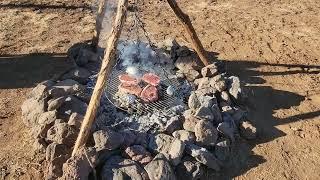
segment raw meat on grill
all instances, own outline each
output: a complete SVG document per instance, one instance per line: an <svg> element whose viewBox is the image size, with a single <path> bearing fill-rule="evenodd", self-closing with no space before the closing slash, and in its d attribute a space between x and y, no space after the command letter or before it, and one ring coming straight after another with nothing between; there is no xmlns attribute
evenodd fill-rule
<svg viewBox="0 0 320 180"><path fill-rule="evenodd" d="M126 86L134 86L139 84L140 80L127 74L123 74L119 76L119 79L122 84Z"/></svg>
<svg viewBox="0 0 320 180"><path fill-rule="evenodd" d="M160 83L160 77L152 73L147 73L143 75L142 80L147 83L153 86L158 86Z"/></svg>
<svg viewBox="0 0 320 180"><path fill-rule="evenodd" d="M139 96L140 96L141 92L142 92L142 88L138 85L135 85L127 86L123 84L120 84L119 89L120 92L134 95Z"/></svg>
<svg viewBox="0 0 320 180"><path fill-rule="evenodd" d="M158 96L158 90L155 86L149 85L147 85L142 91L140 96L145 102L149 103L157 101L159 97Z"/></svg>

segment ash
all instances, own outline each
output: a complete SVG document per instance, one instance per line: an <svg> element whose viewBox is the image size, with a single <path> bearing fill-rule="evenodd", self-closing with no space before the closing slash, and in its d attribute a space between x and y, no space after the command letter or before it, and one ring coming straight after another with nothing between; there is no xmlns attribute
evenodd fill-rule
<svg viewBox="0 0 320 180"><path fill-rule="evenodd" d="M112 127L121 130L132 130L142 132L152 132L154 133L161 132L163 127L165 126L167 121L172 117L177 116L181 116L183 111L186 109L186 106L182 103L165 110L156 110L152 113L138 114L131 114L118 108L111 103L106 97L102 97L101 103L99 111L94 126L94 131L102 130L108 128Z"/></svg>

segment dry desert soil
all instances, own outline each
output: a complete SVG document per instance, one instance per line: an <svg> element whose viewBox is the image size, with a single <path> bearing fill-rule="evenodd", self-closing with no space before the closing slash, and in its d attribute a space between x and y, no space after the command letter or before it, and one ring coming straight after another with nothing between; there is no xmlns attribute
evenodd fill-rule
<svg viewBox="0 0 320 180"><path fill-rule="evenodd" d="M249 98L248 103L249 117L259 130L257 140L239 142L232 165L219 173L207 173L208 179L311 179L315 180L320 179L320 28L320 5L319 0L178 0L179 5L189 15L197 32L207 51L214 53L218 59L226 62L227 72L238 76L246 84L245 89ZM75 44L91 39L95 26L95 0L1 0L0 5L0 178L5 179L43 179L43 157L33 150L31 137L28 130L22 123L20 107L30 89L38 83L64 71L68 66L66 59L66 51ZM190 46L181 26L165 1L156 1L140 0L139 13L152 40L159 43L175 38L180 42Z"/></svg>

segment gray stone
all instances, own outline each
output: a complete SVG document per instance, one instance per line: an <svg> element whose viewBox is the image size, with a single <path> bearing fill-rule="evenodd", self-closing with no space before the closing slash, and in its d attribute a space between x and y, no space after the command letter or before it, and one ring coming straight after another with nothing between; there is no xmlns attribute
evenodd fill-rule
<svg viewBox="0 0 320 180"><path fill-rule="evenodd" d="M216 83L214 87L218 90L217 91L221 92L225 90L226 90L227 86L226 87L226 82L224 81L220 81L216 82Z"/></svg>
<svg viewBox="0 0 320 180"><path fill-rule="evenodd" d="M231 105L231 99L227 91L222 91L221 94L221 99L229 105Z"/></svg>
<svg viewBox="0 0 320 180"><path fill-rule="evenodd" d="M193 69L189 69L189 70L182 71L185 76L187 80L191 82L200 77L200 73L197 71Z"/></svg>
<svg viewBox="0 0 320 180"><path fill-rule="evenodd" d="M194 110L193 109L189 109L185 111L184 110L183 115L186 119L187 118L191 116L193 116L194 112Z"/></svg>
<svg viewBox="0 0 320 180"><path fill-rule="evenodd" d="M200 163L196 161L191 157L185 156L187 157L183 158L181 163L177 166L176 171L177 179L186 180L194 180L201 179L199 178L203 175L204 171Z"/></svg>
<svg viewBox="0 0 320 180"><path fill-rule="evenodd" d="M66 98L67 97L57 97L59 98L52 99L48 101L48 106L47 110L50 111L52 111L58 109L64 102Z"/></svg>
<svg viewBox="0 0 320 180"><path fill-rule="evenodd" d="M66 123L59 123L55 124L48 130L47 135L47 139L50 141L55 142L59 144L64 144L70 147L72 147L73 146L78 134L78 132L73 128Z"/></svg>
<svg viewBox="0 0 320 180"><path fill-rule="evenodd" d="M145 165L152 161L153 157L152 159L151 153L146 150L143 146L139 145L134 145L125 149L125 152L127 156L131 158L131 160L138 162L142 165Z"/></svg>
<svg viewBox="0 0 320 180"><path fill-rule="evenodd" d="M195 84L198 85L198 89L200 89L209 88L210 86L210 82L208 77L205 77L195 80Z"/></svg>
<svg viewBox="0 0 320 180"><path fill-rule="evenodd" d="M214 127L211 122L203 120L201 120L196 124L195 128L195 132L196 140L199 144L207 146L214 146L216 142L218 137L218 133L216 129Z"/></svg>
<svg viewBox="0 0 320 180"><path fill-rule="evenodd" d="M41 114L45 112L45 104L44 100L39 100L32 98L30 98L23 102L23 103L21 107L22 113L22 119L24 124L28 127L32 127L38 124L38 119Z"/></svg>
<svg viewBox="0 0 320 180"><path fill-rule="evenodd" d="M242 93L241 88L240 79L238 77L232 76L228 78L229 83L228 88L228 90L230 94L235 100L239 100L239 99L241 95L241 91Z"/></svg>
<svg viewBox="0 0 320 180"><path fill-rule="evenodd" d="M201 104L200 103L198 99L198 97L195 92L194 93L193 91L189 97L188 101L188 105L190 109L195 109L199 108Z"/></svg>
<svg viewBox="0 0 320 180"><path fill-rule="evenodd" d="M82 84L83 84L87 83L88 79L91 74L87 69L79 67L75 68L68 72L62 76L61 80L72 79L81 83Z"/></svg>
<svg viewBox="0 0 320 180"><path fill-rule="evenodd" d="M225 161L224 162L228 160L231 154L231 150L230 143L228 140L224 140L219 142L218 142L215 147L215 154L217 158L221 161Z"/></svg>
<svg viewBox="0 0 320 180"><path fill-rule="evenodd" d="M149 141L148 148L157 153L162 153L166 155L169 160L168 154L169 150L170 152L171 144L174 140L174 138L168 135L164 134L159 134L155 136L150 136Z"/></svg>
<svg viewBox="0 0 320 180"><path fill-rule="evenodd" d="M45 154L45 149L47 145L47 144L43 138L38 138L33 142L32 146L35 152L43 154L44 152Z"/></svg>
<svg viewBox="0 0 320 180"><path fill-rule="evenodd" d="M95 146L97 150L98 151L105 150L103 149L112 150L117 149L124 141L123 135L110 129L105 129L107 130L103 130L97 131L93 133L93 137L95 142Z"/></svg>
<svg viewBox="0 0 320 180"><path fill-rule="evenodd" d="M47 111L49 112L45 112L40 115L38 119L38 124L42 125L54 123L54 122L57 118L57 111Z"/></svg>
<svg viewBox="0 0 320 180"><path fill-rule="evenodd" d="M192 116L188 116L190 117L186 117L183 124L183 128L188 131L194 132L194 128L197 123L200 119L197 119L199 118Z"/></svg>
<svg viewBox="0 0 320 180"><path fill-rule="evenodd" d="M198 58L197 58L190 56L187 56L183 57L178 57L178 58L175 63L176 68L177 68L183 72L186 72L191 69L198 70L202 69L201 68L201 64Z"/></svg>
<svg viewBox="0 0 320 180"><path fill-rule="evenodd" d="M230 106L228 105L225 105L221 106L221 108L222 112L230 114L233 114L234 113L234 109ZM219 104L222 105L222 103Z"/></svg>
<svg viewBox="0 0 320 180"><path fill-rule="evenodd" d="M148 142L149 144L148 139L148 134L144 132L135 132L136 137L134 141L134 144L141 145L145 147L148 147Z"/></svg>
<svg viewBox="0 0 320 180"><path fill-rule="evenodd" d="M72 115L71 114L75 112L81 115L85 115L87 108L87 104L84 102L73 96L68 96L63 103L59 109L58 108L59 116L61 116L63 118L68 118Z"/></svg>
<svg viewBox="0 0 320 180"><path fill-rule="evenodd" d="M148 176L144 169L141 167L135 162L131 160L127 159L123 159L122 157L118 156L114 156L110 158L109 158L107 162L105 164L102 169L101 175L101 179L106 180L120 180L125 179L144 180L148 180Z"/></svg>
<svg viewBox="0 0 320 180"><path fill-rule="evenodd" d="M137 137L134 132L133 132L129 130L121 130L123 131L119 131L119 132L123 137L124 140L122 144L121 145L122 148L125 149L130 146L134 144L137 138Z"/></svg>
<svg viewBox="0 0 320 180"><path fill-rule="evenodd" d="M195 116L200 118L201 119L205 119L209 121L213 121L214 119L214 113L213 115L212 111L210 107L208 107L201 105L199 109L196 111Z"/></svg>
<svg viewBox="0 0 320 180"><path fill-rule="evenodd" d="M192 132L185 130L180 130L173 132L172 136L184 142L189 143L194 143L196 139L196 138L193 132Z"/></svg>
<svg viewBox="0 0 320 180"><path fill-rule="evenodd" d="M67 146L63 144L58 144L54 142L52 143L51 144L47 146L46 151L46 161L51 162L49 161L53 161L56 158L62 156L69 155L70 157L71 153L71 149Z"/></svg>
<svg viewBox="0 0 320 180"><path fill-rule="evenodd" d="M217 104L214 104L211 108L212 114L213 112L214 119L214 123L216 124L222 122L222 117L221 112Z"/></svg>
<svg viewBox="0 0 320 180"><path fill-rule="evenodd" d="M71 114L69 119L67 123L69 124L67 125L74 126L78 129L81 127L81 124L84 118L84 116L78 113L75 112Z"/></svg>
<svg viewBox="0 0 320 180"><path fill-rule="evenodd" d="M66 161L63 165L63 175L60 180L75 179L88 179L90 174L95 167L97 160L96 154L97 154L94 148L87 148L89 149L82 148L73 156Z"/></svg>
<svg viewBox="0 0 320 180"><path fill-rule="evenodd" d="M38 84L35 88L34 87L30 93L29 92L28 98L33 98L37 100L44 99L46 99L47 98L49 94L48 95L48 90L54 83L53 81L49 80L42 82Z"/></svg>
<svg viewBox="0 0 320 180"><path fill-rule="evenodd" d="M210 79L210 83L211 87L215 87L219 92L222 92L227 89L227 85L224 79L221 75L216 75L218 76L215 76L211 78Z"/></svg>
<svg viewBox="0 0 320 180"><path fill-rule="evenodd" d="M47 131L55 124L56 118L56 111L48 111L50 112L46 112L40 115L38 124L40 125L38 126L34 126L32 127L32 131L33 131L39 127L38 135L37 133L34 137L41 138L47 138Z"/></svg>
<svg viewBox="0 0 320 180"><path fill-rule="evenodd" d="M201 105L202 106L210 108L211 107L215 104L217 104L217 99L213 96L202 96L198 97L198 98Z"/></svg>
<svg viewBox="0 0 320 180"><path fill-rule="evenodd" d="M205 96L210 96L214 95L217 91L218 90L214 87L206 87L208 88L197 89L195 92L198 97Z"/></svg>
<svg viewBox="0 0 320 180"><path fill-rule="evenodd" d="M86 89L86 87L85 86L78 83L78 82L71 79L68 79L61 81L57 83L53 86L50 88L49 93L52 97L60 97L69 95L73 95L81 91L85 91Z"/></svg>
<svg viewBox="0 0 320 180"><path fill-rule="evenodd" d="M171 147L168 153L169 154L170 162L175 166L179 164L183 155L185 147L184 141L183 143L182 141L178 139L174 139L172 143L171 142Z"/></svg>
<svg viewBox="0 0 320 180"><path fill-rule="evenodd" d="M48 163L46 171L46 179L53 180L53 179L57 179L63 175L63 170L62 168L64 163L67 161L68 157L64 156L60 156L53 159L53 160Z"/></svg>
<svg viewBox="0 0 320 180"><path fill-rule="evenodd" d="M203 68L202 67L201 73L203 77L212 77L218 74L218 66L217 68L216 64L211 64L207 66Z"/></svg>
<svg viewBox="0 0 320 180"><path fill-rule="evenodd" d="M240 123L240 132L241 136L245 138L246 139L251 140L256 138L257 136L257 131L256 127L255 127L248 121L244 121Z"/></svg>
<svg viewBox="0 0 320 180"><path fill-rule="evenodd" d="M92 51L86 48L81 48L81 50L80 48L76 57L74 57L75 63L79 66L83 66L87 64L89 62L95 62L99 60L99 56Z"/></svg>
<svg viewBox="0 0 320 180"><path fill-rule="evenodd" d="M174 171L172 168L164 155L160 153L148 164L145 166L145 170L146 170L150 179L151 180L175 180L176 178L174 172Z"/></svg>
<svg viewBox="0 0 320 180"><path fill-rule="evenodd" d="M216 158L214 154L210 153L207 149L203 148L200 147L192 144L187 144L186 147L186 153L190 155L196 159L199 162L214 170L218 171L220 170L220 166L221 162Z"/></svg>
<svg viewBox="0 0 320 180"><path fill-rule="evenodd" d="M234 129L230 124L226 122L222 122L221 124L220 122L217 128L218 131L224 135L232 140L233 143L234 141Z"/></svg>
<svg viewBox="0 0 320 180"><path fill-rule="evenodd" d="M234 119L235 123L240 124L240 123L245 116L246 112L239 108L235 108L234 111L233 115L232 113L232 118Z"/></svg>
<svg viewBox="0 0 320 180"><path fill-rule="evenodd" d="M168 134L172 134L175 130L182 129L182 123L181 119L179 115L171 117L166 123L165 129L165 133L166 131Z"/></svg>

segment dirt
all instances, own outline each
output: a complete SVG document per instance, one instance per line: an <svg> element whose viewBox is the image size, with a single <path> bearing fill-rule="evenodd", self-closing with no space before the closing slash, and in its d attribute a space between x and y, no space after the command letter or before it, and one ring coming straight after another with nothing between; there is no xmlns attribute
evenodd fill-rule
<svg viewBox="0 0 320 180"><path fill-rule="evenodd" d="M249 117L258 128L259 134L257 141L242 141L237 144L239 150L235 154L235 159L232 165L219 174L207 173L208 178L227 179L320 179L320 146L318 142L320 137L320 23L320 6L317 0L302 0L298 1L284 0L204 0L192 1L182 0L178 3L184 11L189 14L197 32L206 49L218 59L226 62L228 72L239 76L245 85L245 91L248 96ZM38 153L32 151L32 143L28 129L24 126L20 117L20 106L30 89L43 80L51 78L53 74L58 74L67 68L69 64L65 57L68 49L75 44L92 38L94 27L94 10L92 10L93 1L85 0L79 1L15 0L3 0L0 4L0 150L0 177L7 179L42 179L43 157ZM146 1L138 7L144 11L139 13L147 31L153 42L162 42L169 39L176 38L178 42L190 46L181 26L165 1Z"/></svg>

